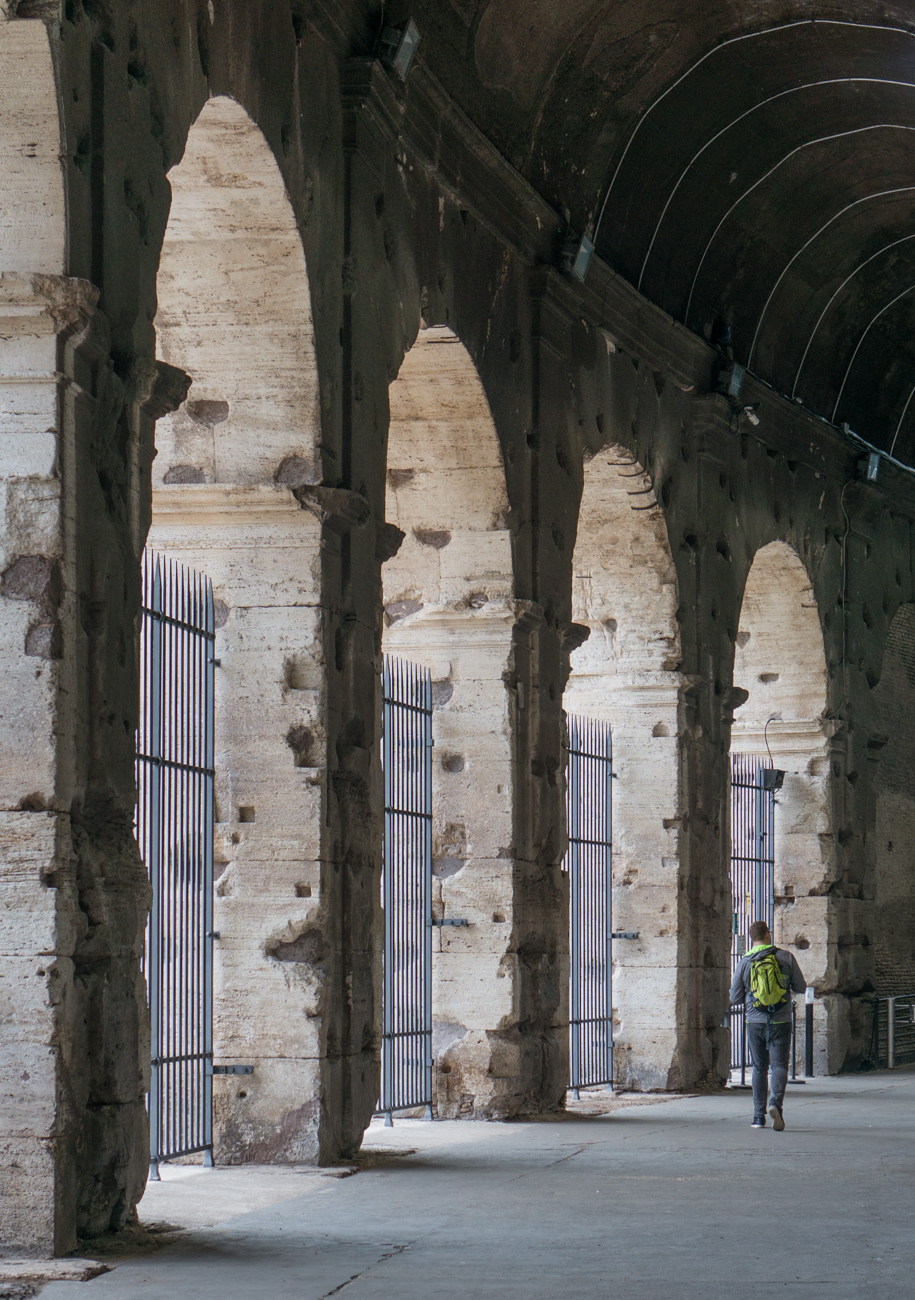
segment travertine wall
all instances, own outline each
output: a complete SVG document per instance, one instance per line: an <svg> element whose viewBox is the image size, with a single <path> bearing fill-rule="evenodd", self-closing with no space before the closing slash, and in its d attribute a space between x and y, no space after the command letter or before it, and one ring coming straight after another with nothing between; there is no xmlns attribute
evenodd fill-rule
<svg viewBox="0 0 915 1300"><path fill-rule="evenodd" d="M680 654L677 622L677 579L660 510L649 478L636 459L617 444L608 444L586 463L573 560L573 618L591 631L587 640L571 654L571 672L564 696L565 710L610 722L613 742L613 929L638 934L638 938L613 942L614 1074L620 1087L663 1089L678 1066L676 1021L679 842L681 816L678 741L680 729Z"/></svg>
<svg viewBox="0 0 915 1300"><path fill-rule="evenodd" d="M217 604L216 793L214 1008L214 1055L216 1062L252 1064L255 1072L240 1085L231 1075L214 1080L214 1155L217 1162L315 1160L321 1151L322 1062L327 1052L327 966L334 961L322 887L323 832L326 825L326 686L320 521L293 493L320 480L317 376L307 270L295 220L278 168L262 134L238 103L224 96L209 100L190 132L183 159L170 173L172 200L158 274L157 346L161 359L190 376L188 396L175 412L158 420L150 545L209 575Z"/></svg>
<svg viewBox="0 0 915 1300"><path fill-rule="evenodd" d="M731 752L755 755L785 771L784 785L775 798L775 942L794 953L809 984L823 988L835 982L837 970L835 943L829 932L828 893L835 865L828 794L830 725L825 719L827 678L818 608L809 577L797 553L783 542L772 542L756 553L746 582L735 651L734 681L749 697L736 709ZM818 1073L828 1073L828 1030L824 1019L828 1003L815 1006L815 1067Z"/></svg>
<svg viewBox="0 0 915 1300"><path fill-rule="evenodd" d="M434 917L463 917L467 927L437 927L433 939L433 1048L437 1115L444 1117L498 1117L516 1110L522 1072L511 1041L517 985L514 921L516 879L512 819L518 773L513 762L513 712L509 682L515 625L523 612L512 599L513 579L507 496L499 443L486 396L469 354L450 329L422 328L390 391L386 519L405 534L397 554L384 565L385 651L429 667L434 683L433 845Z"/></svg>
<svg viewBox="0 0 915 1300"><path fill-rule="evenodd" d="M458 110L419 61L405 84L370 57L378 19L354 5L139 0L134 6L0 4L0 419L4 433L0 630L8 668L1 689L0 1142L0 1238L20 1251L70 1250L80 1236L123 1224L142 1190L147 1155L144 1104L148 1048L140 959L148 891L132 833L140 554L154 515L157 540L214 574L222 599L221 752L220 1051L256 1061L250 1089L225 1088L218 1101L222 1158L341 1158L355 1151L377 1096L381 808L379 671L382 646L429 657L439 684L439 743L440 861L438 904L474 920L438 959L442 1106L447 1113L524 1114L560 1105L567 1077L568 920L564 857L562 710L572 661L570 695L615 673L620 764L650 787L651 803L620 803L618 921L647 936L617 973L625 1078L636 1087L719 1085L728 1065L723 1017L729 971L728 760L748 648L737 637L753 558L774 542L792 548L808 577L823 639L828 767L809 769L822 700L783 734L785 760L798 796L781 883L815 890L782 911L800 918L823 1005L828 1068L854 1068L867 1056L876 968L910 960L904 938L873 907L885 874L880 754L891 744L877 695L890 621L915 596L912 476L884 462L875 485L858 480L858 446L748 376L740 401L759 406L755 427L716 388L721 355L652 306L595 257L583 286L558 269L565 222ZM452 331L412 355L466 352L482 392L454 447L486 447L473 492L424 493L386 478L433 445L433 429L402 466L388 454L389 403L397 420L397 377L423 320ZM608 535L591 479L609 442L641 468L651 524ZM589 595L574 550L589 534L610 563ZM632 659L612 659L608 618L623 630L637 600ZM403 583L382 595L380 566L396 552L404 510ZM384 604L423 603L392 622ZM413 530L453 535L440 547ZM904 867L891 897L907 897Z"/></svg>

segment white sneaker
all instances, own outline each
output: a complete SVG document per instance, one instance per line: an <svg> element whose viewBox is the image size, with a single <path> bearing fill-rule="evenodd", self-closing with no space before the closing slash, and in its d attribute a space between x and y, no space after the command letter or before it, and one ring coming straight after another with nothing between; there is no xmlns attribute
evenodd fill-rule
<svg viewBox="0 0 915 1300"><path fill-rule="evenodd" d="M785 1124L781 1109L777 1105L772 1104L769 1109L769 1114L773 1122L773 1127L775 1131L780 1132L784 1130Z"/></svg>

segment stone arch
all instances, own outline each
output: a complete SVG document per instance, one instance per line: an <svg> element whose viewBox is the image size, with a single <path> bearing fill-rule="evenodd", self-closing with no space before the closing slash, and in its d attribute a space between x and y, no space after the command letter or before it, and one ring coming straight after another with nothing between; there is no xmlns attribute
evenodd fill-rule
<svg viewBox="0 0 915 1300"><path fill-rule="evenodd" d="M56 84L46 24L39 20L4 21L0 18L0 189L0 273L16 272L33 274L58 275L66 273L66 218L61 135Z"/></svg>
<svg viewBox="0 0 915 1300"><path fill-rule="evenodd" d="M875 937L875 984L877 993L885 997L915 990L915 780L915 603L901 605L890 624L885 645L881 677L872 695L876 713L876 732L872 743L882 746L876 752L877 762L874 766L874 823L868 838L873 846L868 856L873 876L874 916L872 931Z"/></svg>
<svg viewBox="0 0 915 1300"><path fill-rule="evenodd" d="M677 619L677 580L663 515L642 466L623 448L611 442L586 463L573 562L573 619L590 630L588 639L572 652L563 708L611 723L615 774L613 820L613 929L638 933L638 940L618 940L613 947L614 1069L620 1087L647 1089L675 1086L677 1069L678 877L680 818L679 742L680 724L680 643Z"/></svg>
<svg viewBox="0 0 915 1300"><path fill-rule="evenodd" d="M827 889L831 876L831 830L828 795L829 767L828 733L825 720L827 672L823 638L816 599L807 570L796 551L784 541L775 541L757 550L745 584L735 651L734 686L748 693L746 701L735 710L730 752L757 755L785 771L784 785L776 797L775 840L775 943L795 953L808 982L822 987L835 962L829 946ZM816 1051L825 1051L825 1040L817 1027ZM825 1069L825 1060L819 1060L818 1072ZM818 1016L825 1004L817 1004Z"/></svg>
<svg viewBox="0 0 915 1300"><path fill-rule="evenodd" d="M386 518L405 534L399 552L383 566L385 620L383 650L430 667L434 684L434 913L469 920L468 928L436 929L433 975L434 1039L438 1115L499 1118L517 1106L520 1064L514 1061L515 977L510 958L515 900L515 866L512 855L515 776L512 761L513 712L507 679L511 669L515 631L528 608L512 599L512 553L504 472L497 433L483 387L469 353L450 328L422 328L390 390Z"/></svg>
<svg viewBox="0 0 915 1300"><path fill-rule="evenodd" d="M155 327L159 358L187 372L193 380L186 403L158 422L154 483L230 483L237 486L282 483L291 486L321 481L315 462L318 435L318 387L307 267L294 216L278 166L259 128L237 102L222 95L209 100L191 129L182 161L170 173L172 202L159 265Z"/></svg>
<svg viewBox="0 0 915 1300"><path fill-rule="evenodd" d="M326 1081L328 910L322 892L322 838L326 817L325 667L321 597L321 526L316 514L302 508L302 494L320 480L317 372L306 261L280 171L263 135L238 102L219 96L208 101L191 129L182 161L171 171L172 204L160 259L156 329L159 359L186 372L191 381L185 402L158 422L150 545L210 575L217 604L216 749L216 849L214 1050L217 1058L250 1061L256 1069L245 1090L214 1080L214 1139L217 1162L314 1160L320 1151L327 1109L338 1097Z"/></svg>
<svg viewBox="0 0 915 1300"><path fill-rule="evenodd" d="M512 592L512 561L508 517L508 501L501 450L486 395L472 360L456 335L446 327L422 328L390 390L386 517L406 534L398 552L384 567L385 606L398 601L424 605L481 608L490 601L510 599ZM396 622L399 610L388 611L389 626Z"/></svg>

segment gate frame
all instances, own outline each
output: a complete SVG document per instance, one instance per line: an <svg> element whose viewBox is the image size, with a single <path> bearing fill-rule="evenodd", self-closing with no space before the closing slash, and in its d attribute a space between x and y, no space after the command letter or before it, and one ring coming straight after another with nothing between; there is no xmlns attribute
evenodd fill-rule
<svg viewBox="0 0 915 1300"><path fill-rule="evenodd" d="M150 1016L151 1073L148 1103L150 1127L150 1180L159 1181L159 1162L203 1151L205 1166L213 1166L213 927L215 728L215 616L212 583L207 576L147 549L142 560L140 683L140 719L136 747L137 790L136 835L142 852L145 844L152 893L145 960ZM197 906L164 888L165 848L162 789L164 773L170 769L200 782L196 800L175 800L184 816L170 825L176 833L193 834L201 825L204 831L197 881L201 897ZM174 922L189 938L191 921L197 920L192 962L181 976L175 971L168 981L161 960L163 934L162 909L171 902ZM163 1097L167 1064L191 1066L197 1061L202 1067L194 1088L175 1089L170 1108ZM184 1016L185 1047L190 1031L197 1051L168 1053L170 1023L167 1018L169 997ZM199 689L176 700L166 701L166 670L172 668L171 682L193 683ZM169 749L204 761L187 762L164 753L166 728L171 730ZM171 662L164 644L167 629L173 648ZM168 1134L184 1134L185 1141L167 1141ZM193 999L194 975L198 997Z"/></svg>
<svg viewBox="0 0 915 1300"><path fill-rule="evenodd" d="M614 1076L613 1002L612 997L612 783L614 778L611 723L569 712L566 717L568 731L566 797L568 851L562 867L570 879L570 975L569 990L570 1088L574 1099L580 1098L580 1088L605 1085L612 1089ZM605 938L586 935L584 908L588 898L583 889L583 859L589 850L602 850L605 856L605 891L592 915L606 917ZM591 1001L591 1010L599 1010L601 998L598 988L587 990L584 974L586 953L596 960L605 943L605 977L602 991L607 1014L583 1016L583 1001ZM601 1052L604 1068L587 1071L583 1068L583 1028L592 1023L596 1030L602 1019L606 1027L606 1043ZM594 812L596 804L582 802L598 785L596 777L590 781L583 777L586 765L599 766L606 784L604 812Z"/></svg>
<svg viewBox="0 0 915 1300"><path fill-rule="evenodd" d="M426 1117L432 1119L433 1085L432 1029L432 783L433 715L431 671L420 665L385 654L383 661L382 692L382 762L384 778L384 823L382 897L384 924L381 1089L376 1113L385 1115L385 1126L393 1125L393 1112L425 1107ZM398 980L396 956L410 939L418 956L419 978ZM398 908L397 884L419 884L421 901L410 916L406 907ZM410 853L419 855L419 880L404 881ZM412 751L421 755L415 771L396 762L396 757ZM421 1061L406 1056L411 1038L420 1038ZM403 1027L419 1006L421 1027Z"/></svg>

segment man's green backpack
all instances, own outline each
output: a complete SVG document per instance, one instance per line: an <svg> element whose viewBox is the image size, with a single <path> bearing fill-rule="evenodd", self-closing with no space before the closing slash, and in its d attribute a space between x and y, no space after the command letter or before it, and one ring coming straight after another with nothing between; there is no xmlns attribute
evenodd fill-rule
<svg viewBox="0 0 915 1300"><path fill-rule="evenodd" d="M769 947L751 956L749 972L749 991L756 1007L770 1012L784 1005L788 1001L790 979L779 963L776 956L777 948Z"/></svg>

